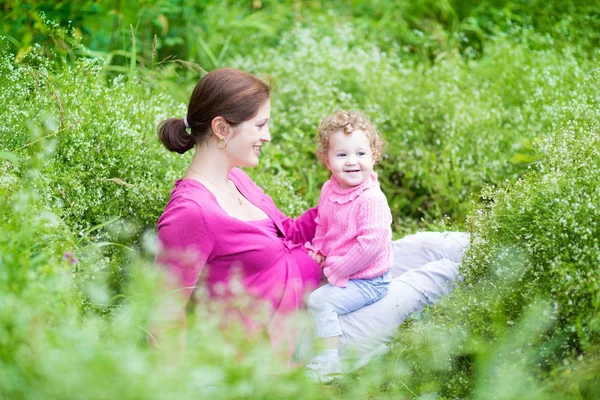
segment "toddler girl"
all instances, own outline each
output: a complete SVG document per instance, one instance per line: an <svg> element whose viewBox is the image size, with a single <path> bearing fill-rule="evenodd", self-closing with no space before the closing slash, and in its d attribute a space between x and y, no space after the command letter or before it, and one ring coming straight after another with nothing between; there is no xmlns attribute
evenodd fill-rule
<svg viewBox="0 0 600 400"><path fill-rule="evenodd" d="M323 185L318 205L317 225L314 240L305 245L310 255L322 268L329 283L312 292L308 298L308 309L316 319L317 354L306 367L308 375L316 381L327 382L342 372L338 353L339 337L342 333L338 316L354 311L379 300L386 294L391 280L390 270L392 265L391 234L392 216L385 196L381 190L373 166L380 160L383 146L383 141L372 124L361 113L338 111L321 122L318 130L317 155L320 160L331 172L331 178Z"/></svg>

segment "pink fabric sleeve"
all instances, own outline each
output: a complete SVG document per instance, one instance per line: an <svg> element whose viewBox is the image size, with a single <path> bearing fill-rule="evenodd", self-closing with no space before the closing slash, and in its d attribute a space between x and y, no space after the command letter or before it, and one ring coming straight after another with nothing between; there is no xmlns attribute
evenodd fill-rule
<svg viewBox="0 0 600 400"><path fill-rule="evenodd" d="M315 219L316 219L318 207L315 207L308 210L298 217L294 219L286 216L280 211L277 212L281 215L281 221L286 234L286 238L296 244L303 244L312 241L315 235L316 225Z"/></svg>
<svg viewBox="0 0 600 400"><path fill-rule="evenodd" d="M358 231L355 245L346 254L339 256L332 255L326 258L323 272L330 282L338 282L343 279L362 270L373 263L378 255L382 253L389 244L388 225L382 225L383 221L388 222L389 209L386 203L380 199L374 198L370 198L368 201L361 205L358 217L360 227Z"/></svg>
<svg viewBox="0 0 600 400"><path fill-rule="evenodd" d="M158 228L159 252L156 258L157 262L167 268L177 280L176 284L184 296L186 303L192 293L202 270L214 246L214 239L206 226L202 213L201 207L196 203L190 200L181 200L174 204L170 204L168 210L164 213L159 222Z"/></svg>

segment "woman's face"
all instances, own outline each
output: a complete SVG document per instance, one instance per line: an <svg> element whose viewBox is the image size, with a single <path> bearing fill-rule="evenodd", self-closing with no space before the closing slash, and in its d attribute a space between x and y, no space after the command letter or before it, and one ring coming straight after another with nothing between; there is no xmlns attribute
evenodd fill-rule
<svg viewBox="0 0 600 400"><path fill-rule="evenodd" d="M234 166L247 167L253 167L258 165L261 146L266 142L271 140L268 123L270 119L270 100L268 100L259 108L255 117L232 128L227 138L228 144L225 150L226 151Z"/></svg>
<svg viewBox="0 0 600 400"><path fill-rule="evenodd" d="M344 132L339 131L331 135L329 141L329 147L327 157L327 166L339 183L341 187L346 188L359 185L366 181L372 173L374 164L372 151L369 139L365 132L361 130L355 130L349 135L344 134Z"/></svg>

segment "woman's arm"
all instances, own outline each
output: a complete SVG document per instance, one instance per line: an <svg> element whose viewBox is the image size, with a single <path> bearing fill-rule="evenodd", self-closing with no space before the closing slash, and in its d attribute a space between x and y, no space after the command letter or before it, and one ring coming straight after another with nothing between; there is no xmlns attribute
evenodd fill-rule
<svg viewBox="0 0 600 400"><path fill-rule="evenodd" d="M199 277L214 246L214 241L207 228L202 214L202 210L195 202L188 200L181 200L174 204L171 204L159 220L158 229L158 249L155 263L166 271L165 281L162 288L162 292L150 324L151 335L148 340L153 344L157 345L158 339L164 337L167 332L179 329L185 326L185 307L196 286Z"/></svg>
<svg viewBox="0 0 600 400"><path fill-rule="evenodd" d="M312 241L315 235L316 225L315 219L316 219L318 208L314 206L295 219L285 216L282 212L278 210L281 217L281 222L284 228L287 239L294 243L301 244Z"/></svg>
<svg viewBox="0 0 600 400"><path fill-rule="evenodd" d="M158 231L159 250L156 257L156 262L167 269L175 279L175 283L187 301L191 295L201 272L209 256L213 250L215 242L203 216L202 208L195 201L182 199L175 204L171 204L159 220Z"/></svg>

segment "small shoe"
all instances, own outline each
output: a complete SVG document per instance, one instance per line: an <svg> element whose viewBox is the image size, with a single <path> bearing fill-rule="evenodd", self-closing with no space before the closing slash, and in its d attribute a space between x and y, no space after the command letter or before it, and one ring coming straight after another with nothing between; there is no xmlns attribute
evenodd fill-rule
<svg viewBox="0 0 600 400"><path fill-rule="evenodd" d="M313 358L306 366L306 373L309 378L315 382L320 383L327 383L342 375L342 371L341 364L338 358L327 357L321 355Z"/></svg>

